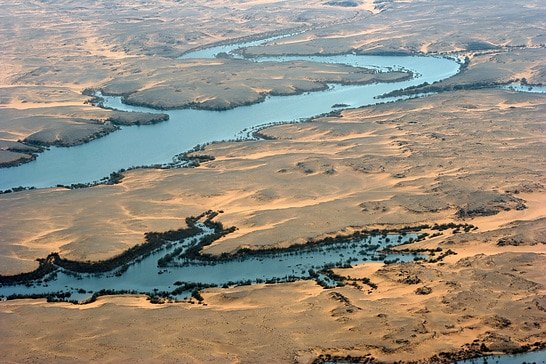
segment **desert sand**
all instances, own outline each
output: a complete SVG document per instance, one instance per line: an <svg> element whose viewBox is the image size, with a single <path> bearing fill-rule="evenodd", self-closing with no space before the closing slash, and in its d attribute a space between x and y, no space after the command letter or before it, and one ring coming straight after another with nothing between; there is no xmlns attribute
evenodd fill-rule
<svg viewBox="0 0 546 364"><path fill-rule="evenodd" d="M268 140L212 144L197 153L215 157L196 168L163 170L139 169L126 172L120 184L82 189L40 189L0 195L0 275L34 270L37 259L54 251L74 260L106 259L144 241L144 232L182 228L186 217L211 209L224 211L217 220L239 229L206 249L210 253L233 252L242 247L286 246L367 227L389 228L426 223L470 223L478 228L468 232L450 230L403 248L439 248L456 252L437 262L367 264L335 271L345 277L345 286L326 290L312 281L203 290L204 302L152 304L141 296L102 297L87 306L22 299L0 303L0 362L255 362L306 363L345 359L389 362L438 361L496 353L543 349L546 344L546 282L544 273L546 232L544 136L545 95L501 90L496 85L525 77L532 84L545 83L543 30L538 21L546 10L539 1L518 5L498 0L464 4L447 1L402 1L366 3L355 8L301 2L230 2L228 8L197 2L195 7L176 8L175 3L161 2L153 12L138 2L134 8L114 3L126 23L112 23L101 3L92 12L103 27L92 27L85 12L66 2L67 29L62 32L36 11L41 5L25 1L8 8L10 15L25 11L27 27L12 34L33 37L28 29L33 23L56 32L39 33L57 46L47 51L40 44L26 61L16 62L22 50L3 38L9 52L2 53L3 69L1 138L11 143L47 129L73 133L72 124L106 126L111 113L83 103L89 98L80 94L84 88L119 87L115 92L158 96L158 83L174 91L176 84L165 81L171 70L189 75L188 67L168 66L175 57L192 48L229 39L304 27L308 32L265 47L247 49L252 54L361 52L452 53L471 59L467 68L457 76L436 85L443 92L422 98L350 110L298 124L273 126L261 131ZM260 72L242 66L230 83L270 90L273 85L253 84ZM36 67L47 53L56 56L58 71ZM203 87L197 77L193 81L199 94L214 95L218 89ZM199 73L217 67L230 72L232 65L199 64ZM193 13L194 21L178 28L171 24ZM196 100L191 91L175 101ZM305 76L305 72L294 70L286 79ZM267 74L289 72L276 65ZM40 9L47 15L62 8L44 7ZM311 67L314 81L324 71ZM369 278L378 288L363 284L360 278ZM60 54L68 48L76 61ZM77 10L86 16L74 24ZM142 78L133 74L137 64Z"/></svg>
<svg viewBox="0 0 546 364"><path fill-rule="evenodd" d="M0 141L23 141L27 144L46 146L53 145L69 146L84 143L114 131L108 113L84 104L90 98L81 94L87 89L102 89L112 94L131 95L131 102L164 108L192 106L217 109L228 108L259 101L268 93L290 94L325 88L325 82L345 80L344 74L348 74L347 82L370 82L369 75L358 76L358 72L340 67L323 65L312 71L285 64L278 68L278 64L264 65L257 68L246 62L234 62L227 60L196 62L176 61L177 57L190 50L209 44L289 32L326 24L333 24L371 15L374 8L369 0L356 7L326 6L319 1L243 2L215 2L199 1L186 4L163 0L151 7L145 2L126 3L122 1L111 3L96 2L83 7L76 1L45 3L29 1L17 1L2 4L0 41L3 47L0 59ZM0 149L0 159L4 165L15 165L28 160L29 155L15 150ZM276 83L264 81L278 78Z"/></svg>

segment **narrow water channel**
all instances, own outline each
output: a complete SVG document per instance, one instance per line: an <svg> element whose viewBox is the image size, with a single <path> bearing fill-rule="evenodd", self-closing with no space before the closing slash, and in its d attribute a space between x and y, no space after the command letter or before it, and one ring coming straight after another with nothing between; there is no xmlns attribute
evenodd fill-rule
<svg viewBox="0 0 546 364"><path fill-rule="evenodd" d="M370 261L383 262L409 261L416 259L423 259L424 255L412 254L392 254L382 252L384 249L416 239L416 234L395 235L391 234L363 236L350 240L337 241L333 240L323 244L304 247L296 250L284 250L270 251L219 260L211 260L188 257L187 253L189 249L200 244L203 239L215 233L214 229L202 223L197 223L196 227L201 231L193 236L174 241L168 241L159 249L144 257L140 257L110 271L99 273L78 273L65 269L59 268L43 277L20 284L5 284L0 286L0 298L33 297L43 297L81 302L100 292L119 293L136 293L165 296L177 299L186 297L191 293L189 287L225 286L284 282L305 279L313 279L323 285L332 287L340 283L323 273L326 268L345 267Z"/></svg>

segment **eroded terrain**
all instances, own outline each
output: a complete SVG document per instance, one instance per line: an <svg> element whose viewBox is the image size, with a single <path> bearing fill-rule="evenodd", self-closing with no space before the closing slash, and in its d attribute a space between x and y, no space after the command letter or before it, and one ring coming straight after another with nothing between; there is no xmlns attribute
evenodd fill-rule
<svg viewBox="0 0 546 364"><path fill-rule="evenodd" d="M345 277L345 286L326 290L312 282L210 289L201 292L204 304L150 304L145 297L103 297L91 305L49 304L42 300L14 300L0 304L2 356L5 361L128 361L145 358L161 363L175 358L183 362L311 362L315 360L355 358L386 361L439 360L446 362L458 357L544 348L546 319L544 270L546 234L544 136L545 95L501 90L495 86L523 78L531 84L544 83L544 34L540 19L546 11L539 1L520 6L505 2L464 3L416 1L363 4L354 8L314 4L251 2L229 3L230 8L200 4L182 10L174 3L162 1L152 17L137 3L133 9L115 2L124 23L109 23L108 17L100 17L104 4L77 10L67 1L66 28L77 26L80 32L29 33L32 24L58 31L36 11L39 7L47 14L61 9L28 2L10 12L26 11L27 28L20 30L10 21L14 36L45 36L51 43L38 43L35 56L18 62L20 49L6 38L2 101L2 138L11 143L39 132L46 141L47 136L105 127L113 112L84 104L83 88L121 87L118 91L153 100L166 88L177 91L172 72L189 77L188 68L166 66L184 51L216 41L306 26L307 32L266 47L247 49L248 54L278 53L411 52L454 53L470 61L461 74L433 86L443 92L423 98L344 111L306 123L274 126L260 131L268 140L213 144L196 153L215 157L195 168L161 170L141 169L126 172L120 184L82 189L40 189L0 195L0 258L2 275L34 270L37 259L54 251L77 261L106 259L142 242L145 232L183 228L184 218L210 209L224 211L218 219L225 225L239 228L206 250L210 253L232 252L242 247L283 246L350 232L357 227L380 227L457 222L477 226L475 231L448 230L403 249L438 248L456 253L428 262L362 265L335 271ZM220 60L218 65L199 63L199 77L210 67L236 73L227 86L274 89L260 74L283 75L283 81L295 86L307 73L277 65L260 71ZM176 103L218 93L217 79L205 87L196 76L194 94L185 88ZM179 27L171 25L192 11L196 20ZM46 53L59 70L40 68ZM91 27L86 10L99 17L102 27ZM78 41L82 44L72 60L61 52L75 49ZM324 70L311 67L313 81ZM222 22L205 21L221 13ZM360 284L367 277L376 287ZM248 21L234 23L244 13ZM74 23L74 14L80 14L82 21Z"/></svg>

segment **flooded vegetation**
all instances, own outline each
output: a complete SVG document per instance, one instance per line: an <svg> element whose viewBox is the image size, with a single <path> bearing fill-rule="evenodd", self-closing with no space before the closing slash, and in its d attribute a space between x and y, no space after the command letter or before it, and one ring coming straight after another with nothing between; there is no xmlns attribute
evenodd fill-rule
<svg viewBox="0 0 546 364"><path fill-rule="evenodd" d="M426 234L416 234L422 227L409 227L402 229L358 231L349 236L328 237L318 241L309 240L305 245L296 245L285 248L271 248L239 249L230 254L226 253L217 256L203 253L203 249L224 236L236 230L235 226L227 228L214 220L218 212L209 211L199 216L186 218L187 228L160 233L152 232L145 234L145 243L133 247L111 259L95 262L84 262L65 259L54 252L44 259L39 259L40 265L36 271L10 276L0 276L0 294L5 299L46 297L50 301L92 302L100 295L136 293L176 300L187 297L195 291L207 287L224 287L262 283L276 283L312 279L324 287L333 287L344 284L342 277L333 273L332 268L349 268L354 264L360 264L368 261L390 263L405 261L422 260L434 252L425 250L397 252L389 248L424 238ZM365 280L363 283L373 288L373 283Z"/></svg>

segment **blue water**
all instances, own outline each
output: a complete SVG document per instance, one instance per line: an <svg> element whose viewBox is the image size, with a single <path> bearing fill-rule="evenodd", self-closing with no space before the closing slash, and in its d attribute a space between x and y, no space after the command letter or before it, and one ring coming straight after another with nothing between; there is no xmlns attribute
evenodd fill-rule
<svg viewBox="0 0 546 364"><path fill-rule="evenodd" d="M126 272L120 273L116 270L100 274L74 273L60 269L47 277L25 285L0 286L0 296L7 297L14 294L30 295L35 294L45 295L54 292L70 293L69 299L83 301L99 290L132 291L149 294L156 292L171 292L177 288L176 282L193 283L218 286L238 284L250 284L270 281L274 282L310 278L310 270L318 271L323 268L359 264L369 261L410 261L424 256L408 254L383 254L379 251L395 244L403 243L417 236L410 234L404 236L392 235L364 237L347 242L338 242L311 248L302 248L297 251L270 253L218 262L211 262L175 258L165 266L158 266L158 260L182 247L182 252L199 242L202 238L214 232L202 224L196 224L203 231L199 235L179 241L174 241L139 261L132 262ZM177 298L187 296L189 292L182 292ZM328 282L328 277L321 275L319 279ZM336 285L332 280L329 284Z"/></svg>
<svg viewBox="0 0 546 364"><path fill-rule="evenodd" d="M331 111L334 104L343 104L350 108L374 104L379 101L376 96L395 90L426 82L431 83L453 76L459 71L459 63L452 59L420 56L362 56L349 54L336 56L309 56L256 58L252 61L275 61L280 62L296 60L348 64L354 66L372 68L382 71L392 69L413 71L414 79L401 82L364 85L330 85L329 90L298 95L269 97L261 103L225 111L213 111L189 109L167 111L171 120L153 125L124 127L120 130L88 143L70 148L52 147L43 153L34 161L15 167L0 169L0 191L19 186L40 188L94 182L106 177L112 172L137 166L161 165L173 162L173 157L194 147L216 141L242 139L248 136L243 132L265 124L300 121ZM244 45L257 45L261 41L218 47L186 54L182 58L211 57L220 51L229 52ZM105 106L121 110L158 112L152 109L123 105L118 97L105 99ZM394 99L380 99L381 103Z"/></svg>

